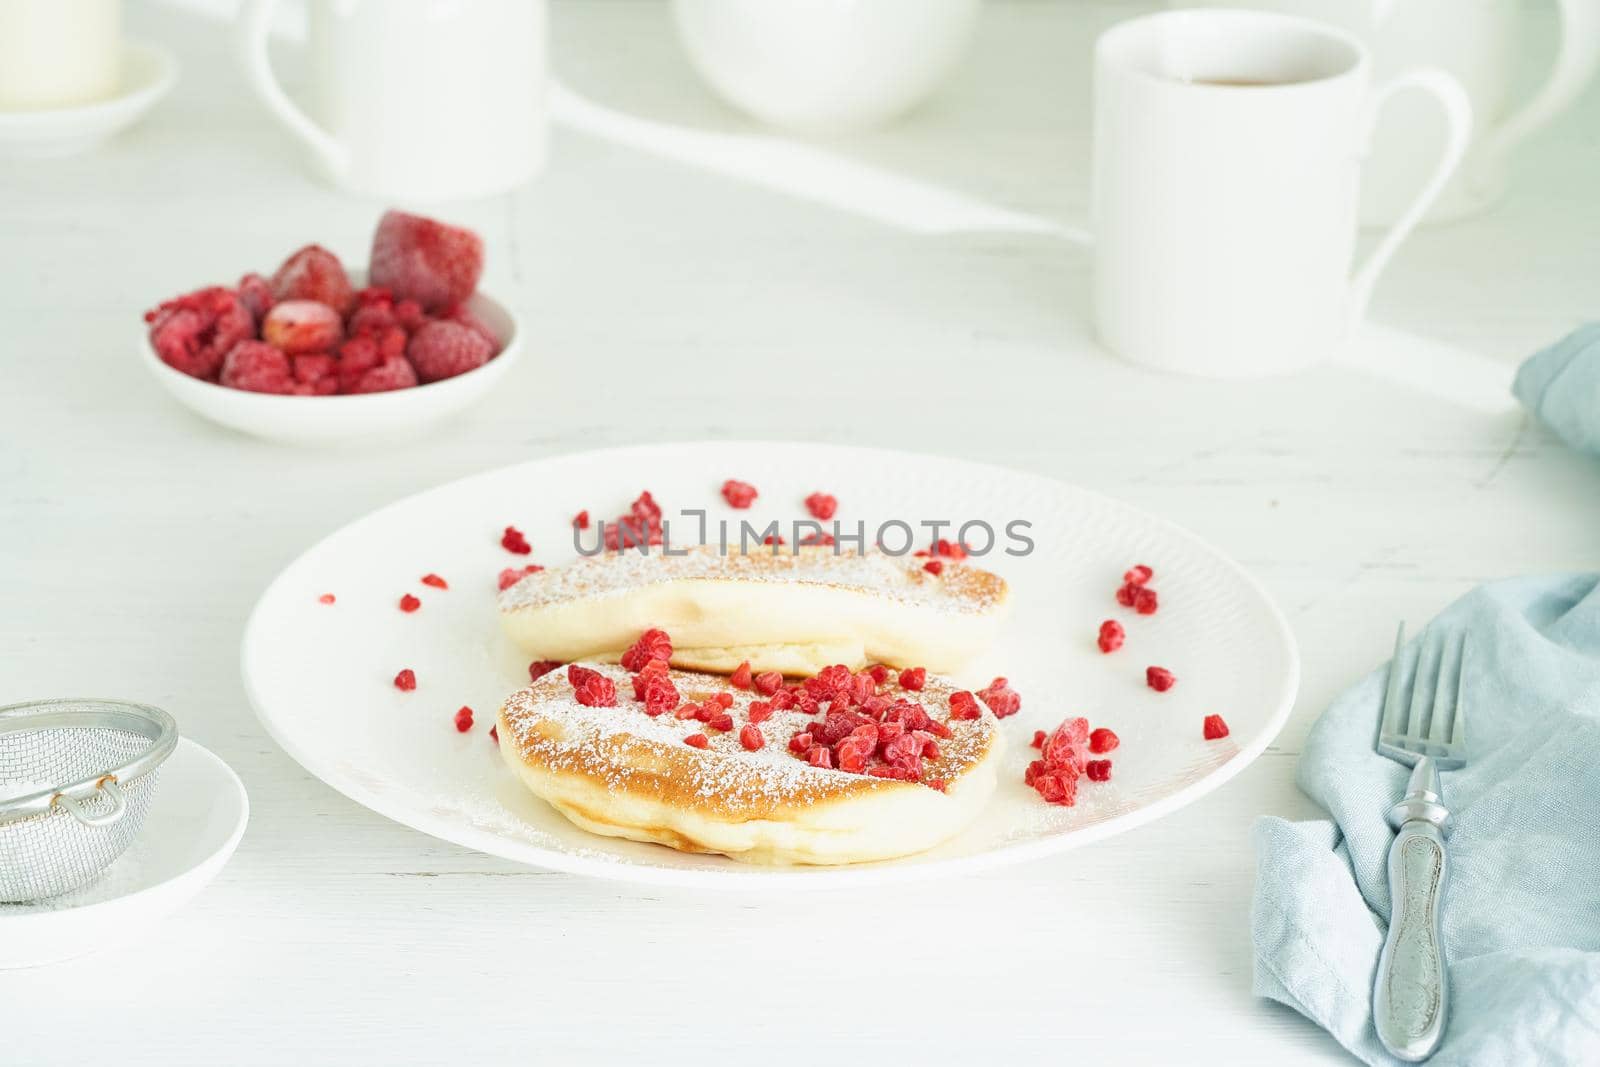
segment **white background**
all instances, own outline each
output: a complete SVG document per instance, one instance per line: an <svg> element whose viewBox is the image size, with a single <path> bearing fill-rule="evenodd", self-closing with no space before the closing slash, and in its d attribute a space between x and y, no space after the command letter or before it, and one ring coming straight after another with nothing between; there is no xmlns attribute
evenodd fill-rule
<svg viewBox="0 0 1600 1067"><path fill-rule="evenodd" d="M1505 391L1514 362L1595 313L1600 295L1600 96L1594 92L1516 160L1514 196L1490 217L1418 235L1378 287L1374 328L1341 363L1286 380L1224 385L1154 376L1107 358L1085 333L1087 258L1079 245L1020 227L940 233L951 206L989 205L1071 226L1086 209L1087 49L1094 33L1135 5L993 2L972 58L935 103L894 128L821 146L824 162L863 164L970 200L888 198L898 212L841 210L865 185L819 181L832 207L565 129L555 131L551 171L516 194L440 210L487 238L489 284L525 316L531 350L502 393L426 441L339 453L273 447L205 425L160 394L134 359L139 313L161 297L275 263L312 238L360 263L381 206L318 186L234 70L223 22L137 3L132 28L179 51L183 81L147 123L90 157L0 166L0 698L107 694L159 704L241 773L254 817L234 862L194 905L126 949L43 970L0 974L0 1060L19 1063L716 1062L736 1054L773 1062L871 1059L1273 1063L1341 1058L1331 1038L1250 992L1251 821L1260 813L1313 816L1291 777L1309 723L1335 693L1382 660L1398 618L1420 623L1470 586L1497 576L1597 566L1600 466L1571 454L1511 406ZM1189 526L1254 570L1289 614L1306 662L1301 700L1277 745L1239 778L1178 816L1083 851L966 880L858 892L727 896L650 890L522 868L429 839L360 809L300 771L261 733L240 692L236 647L247 609L276 570L320 535L395 497L504 462L602 445L725 436L812 439L921 449L1009 464L1109 492ZM662 5L568 0L553 10L554 65L575 90L608 107L699 130L757 132L710 100L681 60Z"/></svg>

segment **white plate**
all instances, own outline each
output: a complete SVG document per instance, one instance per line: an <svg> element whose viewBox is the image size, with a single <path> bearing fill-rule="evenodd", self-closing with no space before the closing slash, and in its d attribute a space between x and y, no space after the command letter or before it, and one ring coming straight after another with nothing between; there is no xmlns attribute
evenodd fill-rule
<svg viewBox="0 0 1600 1067"><path fill-rule="evenodd" d="M521 355L521 337L517 319L508 306L478 289L466 306L500 337L502 350L484 365L454 377L410 388L370 394L307 396L265 394L229 388L182 373L162 361L149 341L149 328L141 324L137 344L142 362L167 392L196 413L223 426L269 440L293 444L314 445L384 440L416 435L433 424L465 409L492 391ZM365 285L365 270L350 270L349 277L357 288Z"/></svg>
<svg viewBox="0 0 1600 1067"><path fill-rule="evenodd" d="M129 41L122 46L122 90L114 97L88 104L26 111L0 111L0 155L22 158L60 156L84 151L138 120L169 91L177 79L177 64L169 52L156 46Z"/></svg>
<svg viewBox="0 0 1600 1067"><path fill-rule="evenodd" d="M1238 773L1265 748L1287 717L1298 683L1298 656L1286 623L1264 593L1239 567L1191 534L1121 503L1038 476L929 456L807 444L720 442L610 450L537 461L495 470L411 497L346 526L290 564L263 595L248 624L241 653L245 688L265 727L293 758L339 791L382 814L444 839L534 865L642 882L735 887L879 882L966 871L1049 853L1109 836L1180 808ZM966 680L978 684L1005 673L1024 697L1022 712L1003 723L1010 745L996 797L974 826L943 846L911 858L844 868L765 868L586 834L526 792L502 764L486 732L504 695L527 682L526 661L501 634L494 603L497 571L529 560L503 551L497 540L508 523L527 533L537 562L555 566L574 557L570 519L581 508L595 518L618 515L641 489L650 489L670 517L681 508L706 508L712 518L804 519L803 498L815 489L834 493L842 521L984 519L1000 530L1013 519L1029 520L1037 551L1025 557L987 556L983 562L1011 581L1015 603L1001 643ZM1050 808L1021 783L1032 733L1078 713L1121 736L1112 783L1082 785L1074 808ZM1138 561L1153 565L1162 608L1152 617L1136 616L1113 600L1125 568ZM762 495L749 512L736 513L721 503L718 486L730 476L754 483ZM1107 617L1123 619L1129 634L1124 649L1106 657L1094 645L1098 624ZM1144 669L1154 663L1175 671L1179 684L1163 695L1145 686ZM1202 717L1223 713L1233 735L1215 743L1202 740ZM477 727L459 735L451 719L463 703L477 710ZM391 679L406 666L418 675L414 693L395 690ZM406 591L422 597L421 610L404 615L396 604ZM428 571L447 578L448 593L418 583Z"/></svg>
<svg viewBox="0 0 1600 1067"><path fill-rule="evenodd" d="M0 969L50 964L107 948L147 933L154 922L175 911L200 891L230 858L243 833L248 817L248 802L242 783L224 762L194 741L183 738L162 767L151 807L133 844L99 879L76 891L38 903L0 905Z"/></svg>

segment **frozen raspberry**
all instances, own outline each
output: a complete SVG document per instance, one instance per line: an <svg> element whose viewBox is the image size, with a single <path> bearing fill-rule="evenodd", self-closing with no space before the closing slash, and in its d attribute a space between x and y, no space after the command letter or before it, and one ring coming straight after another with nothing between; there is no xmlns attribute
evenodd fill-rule
<svg viewBox="0 0 1600 1067"><path fill-rule="evenodd" d="M1031 747L1038 749L1042 749L1047 736L1046 732L1042 730L1036 730L1030 743Z"/></svg>
<svg viewBox="0 0 1600 1067"><path fill-rule="evenodd" d="M226 356L237 344L254 338L255 324L249 308L231 291L221 287L212 287L193 292L165 302L144 316L151 325L149 340L161 360L178 371L200 379L216 381Z"/></svg>
<svg viewBox="0 0 1600 1067"><path fill-rule="evenodd" d="M1152 689L1158 692L1164 692L1169 690L1176 684L1176 678L1170 670L1157 666L1147 667L1146 675L1147 685Z"/></svg>
<svg viewBox="0 0 1600 1067"><path fill-rule="evenodd" d="M498 335L465 305L461 305L445 312L443 316L446 320L454 322L466 327L481 336L490 346L491 355L499 352L502 346ZM417 313L421 314L421 307L410 301L404 301L401 305L397 305L397 311L401 316L403 322L410 320L409 309L416 306ZM408 326L408 330L420 328L419 321L416 326Z"/></svg>
<svg viewBox="0 0 1600 1067"><path fill-rule="evenodd" d="M334 594L330 593L325 593L318 597L320 603L327 605L331 605L336 602L336 598Z"/></svg>
<svg viewBox="0 0 1600 1067"><path fill-rule="evenodd" d="M730 506L737 509L745 509L750 507L759 494L754 486L744 482L730 479L724 482L721 488L721 493L723 497Z"/></svg>
<svg viewBox="0 0 1600 1067"><path fill-rule="evenodd" d="M297 384L296 393L303 395L331 395L337 392L339 387L338 364L335 357L322 353L303 355L298 355L291 358L293 376Z"/></svg>
<svg viewBox="0 0 1600 1067"><path fill-rule="evenodd" d="M1158 597L1156 591L1147 587L1139 587L1135 593L1133 606L1138 614L1145 615L1154 614L1158 608Z"/></svg>
<svg viewBox="0 0 1600 1067"><path fill-rule="evenodd" d="M544 571L544 566L535 564L530 564L520 568L506 568L500 571L498 577L498 589L502 591L516 584L527 575Z"/></svg>
<svg viewBox="0 0 1600 1067"><path fill-rule="evenodd" d="M455 322L436 320L425 325L412 336L406 350L406 355L424 384L450 378L478 368L487 362L494 354L492 346L482 337L470 329Z"/></svg>
<svg viewBox="0 0 1600 1067"><path fill-rule="evenodd" d="M923 569L929 573L937 576L941 574L944 567L944 561L937 559L931 559L923 564Z"/></svg>
<svg viewBox="0 0 1600 1067"><path fill-rule="evenodd" d="M1089 751L1095 754L1103 754L1111 752L1119 746L1120 740L1114 732L1107 728L1096 728L1089 734Z"/></svg>
<svg viewBox="0 0 1600 1067"><path fill-rule="evenodd" d="M742 690L748 690L752 684L752 671L749 661L745 660L740 663L731 674L729 680L731 685Z"/></svg>
<svg viewBox="0 0 1600 1067"><path fill-rule="evenodd" d="M241 277L237 287L238 298L250 311L258 328L263 318L276 301L271 283L262 275L252 272Z"/></svg>
<svg viewBox="0 0 1600 1067"><path fill-rule="evenodd" d="M768 671L755 676L752 681L754 688L764 696L773 696L782 686L782 676L780 672L774 671Z"/></svg>
<svg viewBox="0 0 1600 1067"><path fill-rule="evenodd" d="M587 510L582 510L573 517L572 524L575 528L582 530L588 529L590 525L590 517Z"/></svg>
<svg viewBox="0 0 1600 1067"><path fill-rule="evenodd" d="M1205 716L1203 723L1203 735L1205 740L1213 740L1227 737L1230 733L1229 728L1221 716L1216 714Z"/></svg>
<svg viewBox="0 0 1600 1067"><path fill-rule="evenodd" d="M414 671L410 667L399 671L395 677L393 683L396 688L406 692L415 690L417 683Z"/></svg>
<svg viewBox="0 0 1600 1067"><path fill-rule="evenodd" d="M401 597L399 603L399 607L402 612L411 613L419 609L421 605L420 599L409 593Z"/></svg>
<svg viewBox="0 0 1600 1067"><path fill-rule="evenodd" d="M431 313L464 303L476 288L483 269L484 253L482 240L474 232L420 216L390 210L381 219L375 232L370 257L370 280L373 285L387 287L397 300L414 299Z"/></svg>
<svg viewBox="0 0 1600 1067"><path fill-rule="evenodd" d="M765 738L761 730L752 722L741 728L739 735L740 744L747 750L752 751L761 749L765 744Z"/></svg>
<svg viewBox="0 0 1600 1067"><path fill-rule="evenodd" d="M241 341L228 352L221 369L220 381L222 385L239 390L270 394L293 395L298 385L294 378L292 364L288 356L270 344L258 341Z"/></svg>
<svg viewBox="0 0 1600 1067"><path fill-rule="evenodd" d="M512 526L507 526L504 530L500 543L502 547L513 554L526 555L531 553L531 546L521 531Z"/></svg>
<svg viewBox="0 0 1600 1067"><path fill-rule="evenodd" d="M819 520L825 521L831 519L835 515L838 504L837 499L831 495L820 492L814 492L805 499L804 503L810 515Z"/></svg>
<svg viewBox="0 0 1600 1067"><path fill-rule="evenodd" d="M365 302L351 314L346 324L346 332L349 337L376 336L382 334L391 329L402 329L392 304L386 300L374 302Z"/></svg>
<svg viewBox="0 0 1600 1067"><path fill-rule="evenodd" d="M1148 566L1139 564L1126 571L1123 577L1125 584L1137 587L1146 585L1153 576L1153 570Z"/></svg>
<svg viewBox="0 0 1600 1067"><path fill-rule="evenodd" d="M442 590L448 590L449 586L446 580L437 574L430 573L423 576L420 580L421 584L427 585Z"/></svg>
<svg viewBox="0 0 1600 1067"><path fill-rule="evenodd" d="M607 707L616 706L617 700L614 682L610 679L591 671L589 676L575 686L574 695L577 702L582 705L594 707Z"/></svg>
<svg viewBox="0 0 1600 1067"><path fill-rule="evenodd" d="M704 733L695 733L684 738L684 743L692 747L703 750L708 748L709 740Z"/></svg>
<svg viewBox="0 0 1600 1067"><path fill-rule="evenodd" d="M981 717L981 711L977 702L972 693L965 691L957 691L950 696L950 720L974 720Z"/></svg>
<svg viewBox="0 0 1600 1067"><path fill-rule="evenodd" d="M267 314L261 326L262 339L291 355L330 351L343 340L343 323L338 313L332 307L310 300L289 300L276 303Z"/></svg>
<svg viewBox="0 0 1600 1067"><path fill-rule="evenodd" d="M383 360L371 368L347 376L344 365L341 363L341 392L348 394L367 394L411 388L419 384L414 368L402 355Z"/></svg>
<svg viewBox="0 0 1600 1067"><path fill-rule="evenodd" d="M925 668L916 667L904 670L900 673L898 681L901 688L913 691L921 691L925 685L927 672Z"/></svg>
<svg viewBox="0 0 1600 1067"><path fill-rule="evenodd" d="M983 700L998 718L1004 718L1017 713L1021 706L1022 701L1020 695L1009 686L1008 680L1004 677L996 677L987 688L978 691L977 696Z"/></svg>
<svg viewBox="0 0 1600 1067"><path fill-rule="evenodd" d="M1121 624L1114 620L1107 619L1101 624L1097 639L1097 644L1102 653L1110 653L1122 647L1125 640L1125 631Z"/></svg>
<svg viewBox="0 0 1600 1067"><path fill-rule="evenodd" d="M663 630L653 628L644 631L634 644L624 652L620 660L621 666L628 671L638 671L650 660L670 660L673 652L670 636Z"/></svg>
<svg viewBox="0 0 1600 1067"><path fill-rule="evenodd" d="M758 724L770 718L776 710L772 702L760 701L752 701L747 710L748 721L753 724Z"/></svg>
<svg viewBox="0 0 1600 1067"><path fill-rule="evenodd" d="M457 712L454 718L454 722L457 730L463 733L470 731L473 725L473 710L468 706L463 706Z"/></svg>
<svg viewBox="0 0 1600 1067"><path fill-rule="evenodd" d="M807 761L811 766L826 769L833 769L831 752L826 746L816 745L811 748L807 755Z"/></svg>
<svg viewBox="0 0 1600 1067"><path fill-rule="evenodd" d="M549 660L531 661L529 668L530 681L535 681L547 674L560 668L563 664L558 661Z"/></svg>
<svg viewBox="0 0 1600 1067"><path fill-rule="evenodd" d="M398 324L406 333L415 333L430 320L420 303L411 299L403 299L393 304L393 313ZM493 335L485 328L480 331L490 343L493 350L498 351L499 346ZM472 328L471 323L455 319L457 321Z"/></svg>
<svg viewBox="0 0 1600 1067"><path fill-rule="evenodd" d="M313 244L305 247L291 255L280 267L271 280L276 301L314 300L333 308L341 318L350 312L355 302L355 292L339 259L326 249Z"/></svg>
<svg viewBox="0 0 1600 1067"><path fill-rule="evenodd" d="M1112 760L1089 760L1085 766L1085 775L1092 781L1102 782L1107 781L1111 778Z"/></svg>

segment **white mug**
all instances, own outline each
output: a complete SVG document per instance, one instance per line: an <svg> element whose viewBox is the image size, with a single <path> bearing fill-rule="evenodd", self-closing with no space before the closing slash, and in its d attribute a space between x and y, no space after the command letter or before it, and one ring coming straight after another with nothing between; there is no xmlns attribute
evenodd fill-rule
<svg viewBox="0 0 1600 1067"><path fill-rule="evenodd" d="M965 54L977 21L981 0L699 0L674 0L675 19L682 45L702 78L724 100L765 123L814 132L837 132L880 124L904 113L929 95Z"/></svg>
<svg viewBox="0 0 1600 1067"><path fill-rule="evenodd" d="M1554 0L1561 21L1557 53L1540 86L1519 106L1511 108L1517 61L1524 51L1520 0L1184 0L1176 6L1241 6L1315 18L1354 32L1372 49L1379 80L1416 65L1438 66L1456 77L1468 91L1479 126L1473 144L1457 175L1449 182L1426 217L1429 222L1453 221L1483 210L1499 199L1506 187L1507 159L1513 147L1550 122L1573 101L1600 67L1600 0ZM1438 125L1425 100L1398 100L1380 122L1363 176L1361 219L1364 225L1382 225L1399 217L1442 143Z"/></svg>
<svg viewBox="0 0 1600 1067"><path fill-rule="evenodd" d="M26 111L79 105L115 96L120 86L121 0L0 0L0 111Z"/></svg>
<svg viewBox="0 0 1600 1067"><path fill-rule="evenodd" d="M544 0L310 0L311 106L303 112L284 92L270 69L267 34L275 0L246 0L239 27L245 71L268 108L306 145L319 169L336 185L361 194L406 201L430 201L494 194L517 186L541 169L546 155L546 17Z"/></svg>
<svg viewBox="0 0 1600 1067"><path fill-rule="evenodd" d="M1249 11L1193 10L1153 14L1117 24L1097 40L1094 61L1094 152L1091 213L1094 304L1099 336L1108 348L1136 362L1167 370L1214 377L1254 376L1300 369L1331 355L1362 315L1376 277L1460 161L1470 137L1472 108L1456 81L1438 70L1413 70L1373 90L1371 55L1354 36L1310 20ZM1390 98L1407 88L1431 93L1442 107L1448 138L1431 172L1405 212L1352 275L1360 160L1377 113Z"/></svg>

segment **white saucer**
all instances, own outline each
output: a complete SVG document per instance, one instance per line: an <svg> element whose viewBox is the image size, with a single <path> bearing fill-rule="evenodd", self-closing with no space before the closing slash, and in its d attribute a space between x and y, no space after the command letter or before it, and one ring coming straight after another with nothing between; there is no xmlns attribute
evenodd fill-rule
<svg viewBox="0 0 1600 1067"><path fill-rule="evenodd" d="M59 962L120 943L149 931L154 922L175 911L200 891L230 858L243 833L248 817L248 799L240 780L222 760L191 740L183 739L162 767L151 807L135 842L99 879L84 888L42 902L0 905L0 970Z"/></svg>
<svg viewBox="0 0 1600 1067"><path fill-rule="evenodd" d="M136 121L168 92L177 79L177 63L169 51L156 46L125 40L122 53L122 90L116 97L83 105L27 111L0 111L0 156L37 158L72 154L84 151Z"/></svg>

